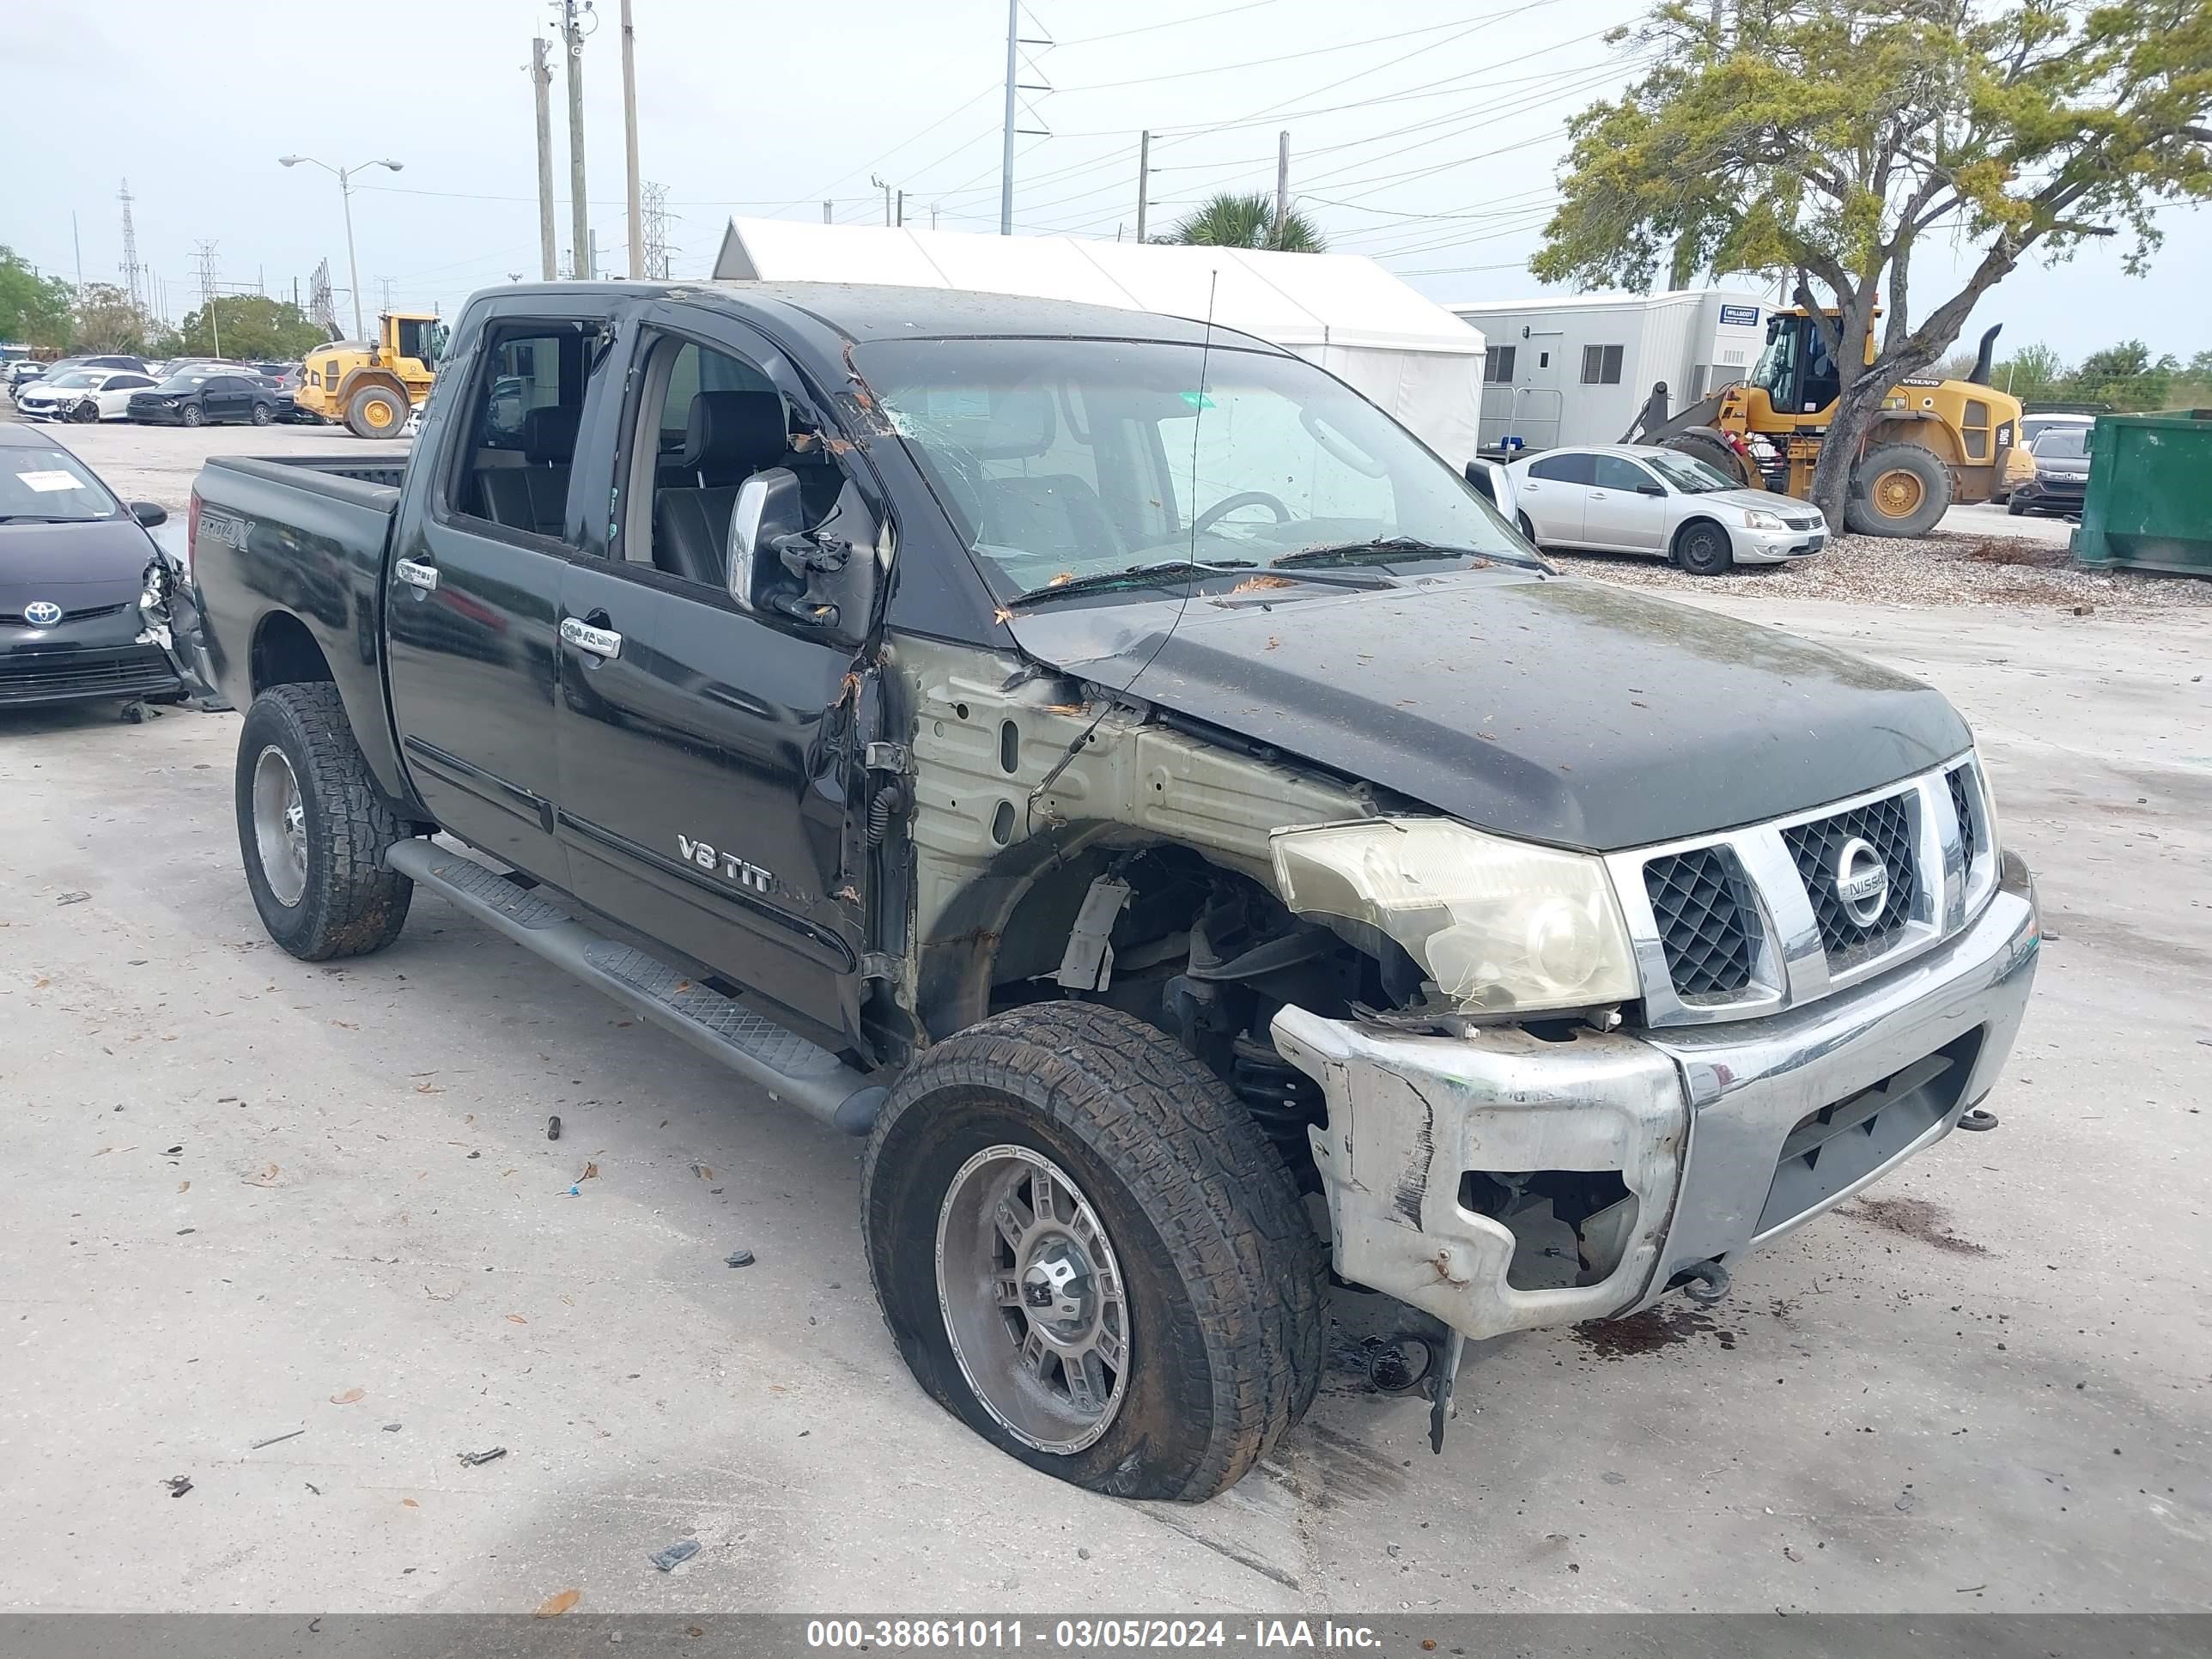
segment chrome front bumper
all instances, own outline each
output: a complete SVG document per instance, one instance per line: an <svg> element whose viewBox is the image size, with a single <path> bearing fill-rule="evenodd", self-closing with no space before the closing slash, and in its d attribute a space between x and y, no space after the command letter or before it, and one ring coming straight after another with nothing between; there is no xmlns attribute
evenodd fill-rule
<svg viewBox="0 0 2212 1659"><path fill-rule="evenodd" d="M1342 1277L1406 1300L1472 1338L1631 1313L1655 1300L1687 1267L1734 1258L1823 1212L1945 1134L1989 1090L2012 1044L2032 983L2041 936L2032 881L2023 862L2006 853L1995 892L1978 918L1951 939L1884 975L1808 1006L1759 1019L1626 1034L1584 1030L1555 1042L1516 1028L1480 1029L1463 1038L1406 1035L1284 1007L1271 1025L1277 1048L1324 1091L1328 1123L1309 1132L1329 1206L1334 1264ZM1594 1171L1618 1174L1635 1207L1592 1283L1518 1290L1507 1282L1517 1241L1505 1223L1462 1206L1462 1176L1467 1172ZM1818 1115L1849 1104L1831 1129Z"/></svg>

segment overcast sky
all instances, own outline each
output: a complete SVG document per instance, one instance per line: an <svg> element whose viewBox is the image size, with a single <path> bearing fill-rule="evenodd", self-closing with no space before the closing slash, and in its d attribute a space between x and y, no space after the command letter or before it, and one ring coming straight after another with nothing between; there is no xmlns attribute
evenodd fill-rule
<svg viewBox="0 0 2212 1659"><path fill-rule="evenodd" d="M0 242L64 276L74 275L73 211L88 280L118 280L120 181L130 179L140 259L155 273L173 318L197 302L196 241L216 241L218 281L289 295L321 258L347 283L339 191L329 174L275 161L293 149L343 166L389 155L405 171L363 174L354 202L362 284L368 301L453 309L474 289L538 272L530 43L553 15L538 0L9 0L0 9L0 57L12 70L0 110ZM1017 161L1016 232L1134 233L1138 130L1153 128L1152 226L1158 230L1211 189L1273 190L1276 132L1291 131L1292 191L1339 251L1369 253L1437 300L1516 298L1539 290L1525 268L1552 203L1565 118L1633 76L1632 48L1606 46L1605 29L1645 9L1640 0L1411 0L1356 8L1334 0L1231 0L1201 9L1163 0L1026 0L1023 33L1060 43L1025 47L1024 103ZM997 228L1004 0L860 0L785 7L718 0L635 0L642 176L668 186L674 273L703 274L731 212L817 219L827 198L842 222L883 222L874 176L908 191L908 222L986 233ZM2165 215L2169 240L2149 278L2126 277L2114 248L2020 273L1984 300L1972 327L2005 322L2004 346L2042 339L2069 358L2130 335L2184 356L2212 344L2201 276L2212 258L2212 213L2185 208ZM585 53L589 202L606 270L624 270L618 0L605 0ZM1915 259L1916 302L1924 309L1956 284L1948 248ZM553 89L560 247L568 245L565 91L557 69Z"/></svg>

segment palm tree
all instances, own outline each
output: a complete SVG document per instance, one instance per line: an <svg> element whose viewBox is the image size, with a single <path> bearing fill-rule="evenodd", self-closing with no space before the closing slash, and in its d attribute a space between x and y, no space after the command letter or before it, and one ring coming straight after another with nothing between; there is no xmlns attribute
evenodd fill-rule
<svg viewBox="0 0 2212 1659"><path fill-rule="evenodd" d="M1239 194L1220 191L1174 226L1162 241L1172 244L1225 246L1293 252L1326 252L1326 240L1312 220L1295 209L1277 216L1273 198L1265 193Z"/></svg>

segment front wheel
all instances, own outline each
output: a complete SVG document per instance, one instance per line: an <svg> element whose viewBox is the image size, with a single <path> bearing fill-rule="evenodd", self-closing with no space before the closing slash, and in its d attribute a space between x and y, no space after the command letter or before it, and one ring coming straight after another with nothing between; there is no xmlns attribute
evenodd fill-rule
<svg viewBox="0 0 2212 1659"><path fill-rule="evenodd" d="M243 860L254 904L270 937L293 956L312 962L364 954L386 946L401 931L411 899L412 882L383 866L384 851L408 833L375 787L333 684L319 682L274 685L255 699L242 722L234 797Z"/></svg>
<svg viewBox="0 0 2212 1659"><path fill-rule="evenodd" d="M386 438L397 436L410 411L410 402L404 394L387 386L372 386L356 393L347 407L346 423L356 436L365 438Z"/></svg>
<svg viewBox="0 0 2212 1659"><path fill-rule="evenodd" d="M258 427L264 427L271 423L273 412L270 405L257 403L253 405L251 416L252 423Z"/></svg>
<svg viewBox="0 0 2212 1659"><path fill-rule="evenodd" d="M181 408L179 419L184 426L194 428L201 426L205 419L204 410L197 404L186 404Z"/></svg>
<svg viewBox="0 0 2212 1659"><path fill-rule="evenodd" d="M1734 564L1732 544L1726 530L1707 520L1686 526L1678 537L1674 548L1676 561L1686 573L1700 576L1717 576L1727 573Z"/></svg>
<svg viewBox="0 0 2212 1659"><path fill-rule="evenodd" d="M97 404L92 398L85 398L80 399L70 408L68 418L72 423L93 423L100 418Z"/></svg>
<svg viewBox="0 0 2212 1659"><path fill-rule="evenodd" d="M2028 510L2026 502L2016 495L2008 498L2006 504L2007 512L2009 516L2025 516Z"/></svg>
<svg viewBox="0 0 2212 1659"><path fill-rule="evenodd" d="M1018 1010L973 1026L926 1051L893 1089L865 1157L863 1224L871 1273L891 1334L923 1389L983 1437L1028 1465L1102 1494L1200 1501L1233 1486L1305 1412L1322 1370L1322 1252L1286 1165L1228 1088L1170 1037L1132 1016L1096 1005L1063 1002Z"/></svg>

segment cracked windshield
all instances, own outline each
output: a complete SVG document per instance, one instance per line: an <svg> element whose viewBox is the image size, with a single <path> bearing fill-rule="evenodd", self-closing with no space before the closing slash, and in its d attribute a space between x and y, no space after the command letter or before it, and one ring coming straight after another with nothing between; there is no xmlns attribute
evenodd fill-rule
<svg viewBox="0 0 2212 1659"><path fill-rule="evenodd" d="M862 348L857 359L969 544L1010 598L1166 566L1254 568L1316 550L1411 558L1471 555L1525 562L1528 555L1486 505L1415 439L1340 382L1300 360L1218 346L1083 340L900 341Z"/></svg>

